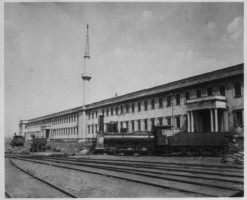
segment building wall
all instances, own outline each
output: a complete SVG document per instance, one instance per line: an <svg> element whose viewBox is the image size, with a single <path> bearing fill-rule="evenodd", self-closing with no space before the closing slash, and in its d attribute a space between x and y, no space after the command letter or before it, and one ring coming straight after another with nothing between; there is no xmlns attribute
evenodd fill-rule
<svg viewBox="0 0 247 200"><path fill-rule="evenodd" d="M153 120L155 125L159 124L161 120L163 125L168 125L170 124L183 131L188 131L188 124L187 120L188 116L189 106L186 99L186 93L189 93L190 99L202 99L208 96L222 96L220 88L224 86L226 102L226 107L218 111L218 115L225 116L219 119L219 129L224 131L237 132L239 136L243 136L243 117L244 101L243 72L238 72L243 69L243 65L229 72L222 71L225 77L220 74L212 75L203 75L197 82L193 76L191 79L195 85L189 85L190 79L186 80L184 86L176 88L176 84L180 83L167 84L166 88L172 88L164 92L158 87L142 91L138 91L132 94L141 94L134 97L124 97L122 101L118 101L119 97L101 102L88 105L82 109L81 107L76 108L47 116L20 122L20 133L29 137L33 134L42 136L42 130L50 130L49 139L72 139L91 138L96 136L96 133L99 129L98 119L100 115L104 115L104 129L106 132L107 123L113 122L117 122L118 132L121 128L126 128L126 121L128 124L128 132L138 131L138 124L140 121L140 131L151 131ZM198 131L202 129L203 123L202 117L195 111L194 116ZM235 84L240 84L240 95L236 97ZM176 103L176 95L180 95L179 104ZM242 114L242 119L236 121L236 117L240 118L240 111ZM201 97L198 97L197 90L201 90ZM168 106L168 96L171 96L171 102ZM141 105L141 110L138 112L138 101ZM159 99L162 99L162 108L159 104ZM86 109L85 121L83 118L83 113ZM154 100L154 108L152 108L152 100ZM147 109L145 109L145 101L147 101ZM132 110L132 104L134 104L134 113ZM121 105L123 108L123 113L121 113ZM134 123L134 131L132 128L132 123ZM197 107L201 108L199 102ZM125 106L128 105L128 112ZM144 124L147 123L147 130ZM213 81L211 76L215 76ZM118 113L115 112L118 107ZM242 124L238 123L242 120ZM218 104L222 103L219 100ZM96 104L98 105L91 109ZM205 81L200 81L202 79ZM107 106L107 101L109 102Z"/></svg>

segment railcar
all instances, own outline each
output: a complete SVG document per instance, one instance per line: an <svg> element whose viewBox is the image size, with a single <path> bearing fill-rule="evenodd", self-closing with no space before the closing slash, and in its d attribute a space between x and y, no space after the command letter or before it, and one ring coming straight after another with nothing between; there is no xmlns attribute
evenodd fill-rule
<svg viewBox="0 0 247 200"><path fill-rule="evenodd" d="M15 135L12 140L10 144L12 147L17 146L24 146L25 140L25 138L23 136L19 135Z"/></svg>
<svg viewBox="0 0 247 200"><path fill-rule="evenodd" d="M181 132L173 128L173 126L154 126L152 132L146 132L122 133L117 133L113 134L107 133L99 133L97 137L95 152L96 153L119 154L132 155L136 153L144 155L186 155L214 155L223 154L227 152L229 141L228 133L219 132L211 133L189 133Z"/></svg>

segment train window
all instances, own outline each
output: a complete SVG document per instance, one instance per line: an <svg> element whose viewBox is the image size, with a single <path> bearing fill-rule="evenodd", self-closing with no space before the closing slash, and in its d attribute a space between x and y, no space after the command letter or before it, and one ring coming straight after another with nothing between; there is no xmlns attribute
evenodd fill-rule
<svg viewBox="0 0 247 200"><path fill-rule="evenodd" d="M171 95L167 96L167 107L170 107L171 105Z"/></svg>
<svg viewBox="0 0 247 200"><path fill-rule="evenodd" d="M176 94L176 105L180 105L180 94Z"/></svg>
<svg viewBox="0 0 247 200"><path fill-rule="evenodd" d="M225 96L225 86L223 85L219 87L219 92L221 96Z"/></svg>
<svg viewBox="0 0 247 200"><path fill-rule="evenodd" d="M240 97L241 95L241 83L239 82L235 83L234 83L235 97Z"/></svg>
<svg viewBox="0 0 247 200"><path fill-rule="evenodd" d="M151 108L154 109L155 109L155 99L152 99L151 102Z"/></svg>
<svg viewBox="0 0 247 200"><path fill-rule="evenodd" d="M148 108L148 103L146 99L144 102L144 110L147 110Z"/></svg>
<svg viewBox="0 0 247 200"><path fill-rule="evenodd" d="M132 112L135 112L135 104L133 103L131 104L132 110Z"/></svg>
<svg viewBox="0 0 247 200"><path fill-rule="evenodd" d="M207 94L208 96L212 96L213 94L213 92L212 88L207 88Z"/></svg>
<svg viewBox="0 0 247 200"><path fill-rule="evenodd" d="M138 102L138 111L141 111L141 102Z"/></svg>
<svg viewBox="0 0 247 200"><path fill-rule="evenodd" d="M196 90L196 94L197 98L200 98L201 96L201 90Z"/></svg>

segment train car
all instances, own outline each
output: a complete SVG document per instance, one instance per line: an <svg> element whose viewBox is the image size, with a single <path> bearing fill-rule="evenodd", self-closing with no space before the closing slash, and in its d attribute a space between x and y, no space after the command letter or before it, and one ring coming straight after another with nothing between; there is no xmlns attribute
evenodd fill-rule
<svg viewBox="0 0 247 200"><path fill-rule="evenodd" d="M223 154L227 152L229 142L229 138L227 137L228 133L189 133L179 132L179 130L174 129L173 126L154 126L152 132L136 132L131 134L123 133L110 134L108 133L102 133L98 135L96 144L95 153L104 152L110 154L119 154L132 155L136 153L144 155L148 154L161 155L159 154L166 155L214 155Z"/></svg>
<svg viewBox="0 0 247 200"><path fill-rule="evenodd" d="M23 136L19 135L14 135L14 136L10 144L12 147L17 146L24 146L25 140L25 138Z"/></svg>

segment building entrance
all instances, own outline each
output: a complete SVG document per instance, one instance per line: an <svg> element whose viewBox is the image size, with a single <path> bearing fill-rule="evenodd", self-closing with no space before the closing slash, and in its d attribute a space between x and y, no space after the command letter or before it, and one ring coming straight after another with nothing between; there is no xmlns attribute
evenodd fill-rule
<svg viewBox="0 0 247 200"><path fill-rule="evenodd" d="M195 131L196 133L198 128L198 132L206 133L207 132L211 132L210 115L210 110L208 109L206 110L201 110L197 111L198 116L197 119L198 119L198 123L195 123Z"/></svg>
<svg viewBox="0 0 247 200"><path fill-rule="evenodd" d="M47 138L49 138L50 133L50 129L46 129L45 136Z"/></svg>

